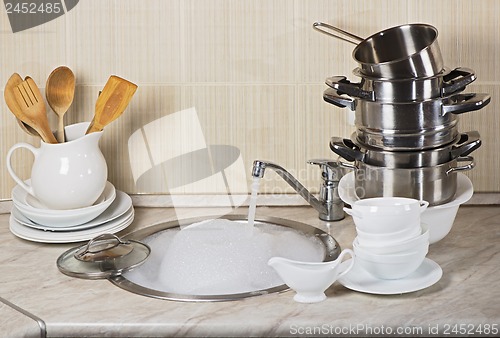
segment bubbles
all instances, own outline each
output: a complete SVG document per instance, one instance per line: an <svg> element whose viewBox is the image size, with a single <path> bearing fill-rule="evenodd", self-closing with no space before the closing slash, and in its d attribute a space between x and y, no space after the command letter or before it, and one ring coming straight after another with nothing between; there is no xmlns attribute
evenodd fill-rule
<svg viewBox="0 0 500 338"><path fill-rule="evenodd" d="M195 295L219 295L249 292L270 288L284 283L273 269L266 264L273 255L301 261L323 261L324 249L320 241L313 237L306 237L301 233L289 228L268 224L256 223L253 229L250 233L245 222L237 222L221 219L194 224L181 230L177 229L167 230L143 240L152 248L151 254L145 264L125 274L126 278L135 283L149 288L164 292Z"/></svg>

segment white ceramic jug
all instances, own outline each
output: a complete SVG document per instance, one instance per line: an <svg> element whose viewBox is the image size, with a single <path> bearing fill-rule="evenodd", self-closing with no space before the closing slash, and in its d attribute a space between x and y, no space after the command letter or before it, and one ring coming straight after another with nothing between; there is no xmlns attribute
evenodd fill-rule
<svg viewBox="0 0 500 338"><path fill-rule="evenodd" d="M7 170L17 184L49 209L75 209L89 206L93 204L103 192L107 179L107 164L98 144L103 132L96 132L85 135L89 123L85 122L65 127L67 142L54 144L42 142L40 148L24 143L19 143L12 146L7 155ZM32 152L35 158L31 172L31 180L25 182L16 175L11 165L11 157L14 151L20 148L25 148Z"/></svg>
<svg viewBox="0 0 500 338"><path fill-rule="evenodd" d="M338 279L348 273L352 268L354 264L354 255L353 251L349 249L344 249L336 260L328 262L306 262L296 261L280 257L272 257L267 263L276 270L279 275L288 286L297 292L294 298L295 301L303 303L314 303L322 301L326 299L324 291ZM339 267L346 253L350 255L351 259L347 268L342 270Z"/></svg>

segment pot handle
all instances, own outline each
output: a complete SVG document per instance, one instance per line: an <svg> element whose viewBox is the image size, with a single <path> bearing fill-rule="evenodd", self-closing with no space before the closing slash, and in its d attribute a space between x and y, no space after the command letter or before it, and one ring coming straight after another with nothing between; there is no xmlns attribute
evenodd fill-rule
<svg viewBox="0 0 500 338"><path fill-rule="evenodd" d="M443 116L448 113L459 114L472 111L478 110L486 106L490 102L491 98L490 94L478 93L468 93L466 94L458 94L453 96L449 98L450 104L442 104L442 114Z"/></svg>
<svg viewBox="0 0 500 338"><path fill-rule="evenodd" d="M338 95L335 90L331 88L328 88L324 91L323 98L325 101L341 108L348 108L352 111L355 111L356 104L355 100L349 97L343 96Z"/></svg>
<svg viewBox="0 0 500 338"><path fill-rule="evenodd" d="M443 82L444 80L442 91L442 96L447 96L465 88L467 85L475 81L477 77L475 73L472 69L460 67L453 70L448 74L443 77Z"/></svg>
<svg viewBox="0 0 500 338"><path fill-rule="evenodd" d="M331 150L348 161L352 162L356 160L363 161L364 157L364 154L357 145L354 144L351 140L347 139L343 139L339 137L332 137L331 139L330 146Z"/></svg>
<svg viewBox="0 0 500 338"><path fill-rule="evenodd" d="M473 169L475 166L474 158L471 156L464 156L466 157L461 157L457 159L457 162L470 162L464 165L451 168L446 171L446 175L448 175L454 172L467 171Z"/></svg>
<svg viewBox="0 0 500 338"><path fill-rule="evenodd" d="M364 39L360 37L348 32L341 29L322 22L314 22L313 25L313 29L314 29L322 33L333 37L356 45L360 42L362 42ZM343 37L327 31L330 30L346 37Z"/></svg>
<svg viewBox="0 0 500 338"><path fill-rule="evenodd" d="M361 83L353 83L348 80L345 76L334 76L326 79L325 82L328 86L336 90L340 94L346 94L355 97L370 101L374 101L376 100L374 91L369 91L361 89Z"/></svg>
<svg viewBox="0 0 500 338"><path fill-rule="evenodd" d="M453 159L469 155L472 152L481 146L480 135L478 131L470 131L465 133L461 134L460 140L456 144L452 146L451 155L451 159Z"/></svg>
<svg viewBox="0 0 500 338"><path fill-rule="evenodd" d="M351 170L356 170L358 169L356 165L354 164L344 162L339 159L338 158L337 162L340 167Z"/></svg>

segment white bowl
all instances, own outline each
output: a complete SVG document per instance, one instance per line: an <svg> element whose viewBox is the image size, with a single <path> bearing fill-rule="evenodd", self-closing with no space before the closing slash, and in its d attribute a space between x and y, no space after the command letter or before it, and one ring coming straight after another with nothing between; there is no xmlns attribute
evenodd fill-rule
<svg viewBox="0 0 500 338"><path fill-rule="evenodd" d="M397 244L417 237L421 234L421 228L422 227L418 226L414 228L408 228L401 231L384 234L377 234L367 233L357 229L357 236L358 240L361 245L374 246L381 246Z"/></svg>
<svg viewBox="0 0 500 338"><path fill-rule="evenodd" d="M403 231L409 229L416 229L420 227L421 219L421 214L427 207L429 203L425 201L419 201L415 199L396 197L379 197L360 200L356 201L351 205L352 209L344 208L345 212L352 216L357 228L365 233L380 234L385 234Z"/></svg>
<svg viewBox="0 0 500 338"><path fill-rule="evenodd" d="M413 212L420 214L428 206L428 202L422 202L416 199L401 197L377 197L373 198L368 198L356 201L351 206L354 211L359 212L364 216L366 214L379 214L386 215L403 214L405 215L409 212Z"/></svg>
<svg viewBox="0 0 500 338"><path fill-rule="evenodd" d="M354 249L356 262L361 267L374 276L381 279L398 279L403 278L416 271L423 262L428 251L429 250L424 249L402 254L389 254L383 255L373 254L365 250L361 250L359 249Z"/></svg>
<svg viewBox="0 0 500 338"><path fill-rule="evenodd" d="M103 193L104 197L100 203L84 208L65 210L38 209L26 204L26 191L18 186L14 187L12 191L12 197L13 203L20 212L32 221L41 225L49 225L53 227L65 227L83 224L97 217L109 207L116 197L116 191L114 186L109 182L107 182Z"/></svg>
<svg viewBox="0 0 500 338"><path fill-rule="evenodd" d="M472 183L468 177L462 173L457 173L457 190L454 199L447 203L441 205L429 207L421 214L421 221L429 225L429 240L430 244L436 243L445 237L450 231L453 225L459 206L469 200L473 194L473 187ZM355 195L354 180L354 171L343 176L339 183L338 190L340 198L347 204L351 205L356 201L360 199Z"/></svg>
<svg viewBox="0 0 500 338"><path fill-rule="evenodd" d="M353 242L353 248L359 248L365 250L374 254L390 254L410 252L424 248L428 249L429 243L429 230L427 225L422 225L422 230L420 235L416 237L403 241L393 244L384 244L378 243L375 245L362 245L359 241L357 236Z"/></svg>

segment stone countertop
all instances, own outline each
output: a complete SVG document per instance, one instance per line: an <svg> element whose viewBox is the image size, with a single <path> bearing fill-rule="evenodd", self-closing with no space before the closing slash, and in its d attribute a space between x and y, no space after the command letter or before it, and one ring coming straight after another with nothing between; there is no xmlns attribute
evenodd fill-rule
<svg viewBox="0 0 500 338"><path fill-rule="evenodd" d="M443 268L443 276L439 282L429 288L412 293L387 296L366 294L352 291L335 282L327 291L328 300L315 304L300 304L293 301L293 291L254 297L238 301L197 303L167 301L133 294L115 286L107 280L85 280L69 277L59 272L55 261L60 254L78 244L46 244L29 242L16 237L9 232L9 214L0 215L0 297L44 321L48 337L97 336L293 336L309 334L330 336L335 335L375 335L403 330L411 335L440 333L453 335L461 330L482 330L484 335L488 326L493 333L500 328L500 257L499 253L500 231L500 208L496 206L461 206L453 228L445 239L431 246L428 256ZM352 218L328 224L319 220L315 211L309 207L258 207L256 216L274 216L304 222L323 229L335 237L343 248L350 247L355 232ZM166 208L136 208L136 216L132 225L119 234L124 235L137 229L177 218L174 210ZM185 209L192 217L217 214L217 209ZM1 334L11 337L3 321ZM232 213L241 214L247 213L244 208Z"/></svg>

